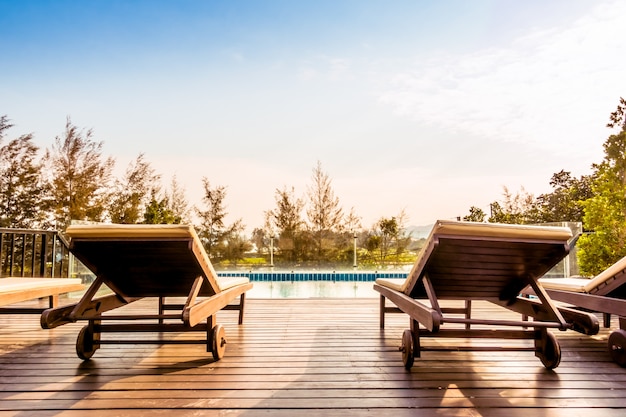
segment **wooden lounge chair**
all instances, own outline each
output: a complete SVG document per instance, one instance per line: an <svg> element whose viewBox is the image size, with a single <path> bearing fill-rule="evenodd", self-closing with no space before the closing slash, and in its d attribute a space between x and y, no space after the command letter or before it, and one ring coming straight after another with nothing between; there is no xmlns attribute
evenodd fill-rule
<svg viewBox="0 0 626 417"><path fill-rule="evenodd" d="M610 327L610 315L614 314L619 317L619 328L609 335L608 343L609 351L614 361L622 366L626 366L626 256L604 271L591 279L582 277L560 278L542 278L539 282L553 300L562 302L590 311L604 313L605 317L604 323L605 327Z"/></svg>
<svg viewBox="0 0 626 417"><path fill-rule="evenodd" d="M224 328L215 322L215 314L222 309L234 309L239 311L239 325L243 320L245 292L253 287L246 277L218 278L202 245L193 227L185 225L71 225L66 232L70 239L70 251L95 274L96 278L79 302L73 305L46 310L41 317L42 328L53 328L67 323L85 320L89 322L80 332L77 339L76 350L79 358L88 360L103 343L121 343L121 340L103 340L101 334L107 332L178 332L195 331L206 332L206 340L185 340L185 343L205 343L217 361L222 357L225 347ZM145 297L158 297L158 314L133 313L105 314L110 311L129 304ZM185 303L166 304L166 298L185 297ZM114 294L96 297L103 285L109 288ZM157 343L173 343L177 341L161 339ZM149 341L131 340L127 343L149 343ZM232 304L238 297L240 302Z"/></svg>
<svg viewBox="0 0 626 417"><path fill-rule="evenodd" d="M60 278L38 278L8 277L10 278L0 278L0 313L7 314L19 314L30 313L41 314L45 308L34 307L12 306L15 304L40 298L48 298L48 308L58 307L59 295L83 290L84 288L80 279Z"/></svg>
<svg viewBox="0 0 626 417"><path fill-rule="evenodd" d="M543 227L444 221L437 221L406 280L377 279L373 288L380 293L380 327L384 328L385 312L403 312L409 315L411 328L403 333L401 350L406 369L410 369L422 350L427 350L420 342L421 337L463 337L517 339L534 339L534 351L546 368L551 369L559 365L561 355L559 344L549 328L563 330L572 329L588 334L598 333L599 325L596 317L576 310L557 307L538 283L538 279L567 255L572 234L568 228ZM471 317L471 300L486 300L506 309L533 317L535 321L488 319L475 319ZM536 291L537 299L522 298L518 295L528 284ZM463 307L440 306L441 300L463 300ZM397 307L386 307L386 299L390 300ZM509 327L520 327L516 331Z"/></svg>

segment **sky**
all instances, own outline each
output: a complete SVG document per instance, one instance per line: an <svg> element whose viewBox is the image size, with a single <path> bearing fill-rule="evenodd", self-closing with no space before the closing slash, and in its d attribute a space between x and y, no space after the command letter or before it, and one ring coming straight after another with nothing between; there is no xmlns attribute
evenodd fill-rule
<svg viewBox="0 0 626 417"><path fill-rule="evenodd" d="M221 0L68 1L0 0L0 115L6 115L14 125L8 138L31 132L42 149L50 148L56 137L62 135L68 116L77 127L93 130L93 140L104 142L103 153L114 157L119 176L141 152L167 185L173 177L184 187L189 204L201 206L203 176L214 186L226 186L227 223L242 219L248 230L262 226L265 211L275 208L276 189L294 188L297 196L305 197L317 161L332 180L333 190L345 212L353 208L367 229L381 218L406 213L409 225L422 225L466 215L472 205L488 212L490 202L502 200L504 187L537 195L550 191L551 175L564 169L577 177L592 173L592 164L602 162L604 141L613 132L605 126L621 97L626 97L626 2L617 0L443 0L381 1L365 0L267 1Z"/></svg>

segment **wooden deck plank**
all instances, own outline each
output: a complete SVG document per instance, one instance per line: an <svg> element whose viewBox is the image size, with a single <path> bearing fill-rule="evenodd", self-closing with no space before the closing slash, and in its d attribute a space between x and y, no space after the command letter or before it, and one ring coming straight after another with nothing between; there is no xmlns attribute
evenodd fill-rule
<svg viewBox="0 0 626 417"><path fill-rule="evenodd" d="M601 415L611 417L626 414L626 370L611 362L606 348L607 328L592 338L571 332L555 332L563 352L561 365L553 371L546 370L532 352L507 351L503 352L424 352L410 372L404 370L398 349L402 332L408 325L407 317L400 314L387 316L385 330L378 329L378 299L249 299L244 324L237 326L237 313L226 311L218 313L218 321L225 326L228 343L225 357L216 363L203 345L104 345L88 363L77 359L74 348L76 336L82 324L72 324L49 330L40 329L37 317L25 315L0 316L0 416L81 416L88 410L90 417L121 414L133 417L147 414L174 417L202 414L208 416L371 416L389 413L398 416L434 416L487 417L540 415L553 417ZM444 340L445 344L476 345L529 344L529 341L475 340ZM475 315L489 317L502 312L500 308L478 302ZM154 300L143 300L125 308L153 312ZM177 339L202 338L202 334L163 335ZM119 337L132 342L138 335L124 333ZM435 338L424 341L435 348L441 343Z"/></svg>

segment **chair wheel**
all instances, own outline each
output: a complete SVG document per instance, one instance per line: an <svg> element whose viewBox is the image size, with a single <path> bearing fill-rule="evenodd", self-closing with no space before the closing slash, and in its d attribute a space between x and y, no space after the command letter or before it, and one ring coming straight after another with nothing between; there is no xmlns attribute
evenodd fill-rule
<svg viewBox="0 0 626 417"><path fill-rule="evenodd" d="M222 325L218 324L213 327L212 332L212 340L211 351L215 360L219 360L223 357L225 350L226 346L225 331Z"/></svg>
<svg viewBox="0 0 626 417"><path fill-rule="evenodd" d="M415 345L413 331L408 329L403 332L402 341L402 345L400 349L402 352L402 359L404 366L406 370L410 370L414 364L415 350Z"/></svg>
<svg viewBox="0 0 626 417"><path fill-rule="evenodd" d="M76 343L76 352L78 357L83 360L89 360L93 355L97 349L94 343L94 336L93 332L89 326L84 326L79 332Z"/></svg>
<svg viewBox="0 0 626 417"><path fill-rule="evenodd" d="M560 364L561 356L561 352L559 344L555 335L545 330L541 332L541 337L535 341L536 349L536 355L541 361L545 368L550 370L556 368Z"/></svg>
<svg viewBox="0 0 626 417"><path fill-rule="evenodd" d="M608 342L609 352L614 362L618 364L623 367L626 366L626 330L620 329L612 332L609 337Z"/></svg>

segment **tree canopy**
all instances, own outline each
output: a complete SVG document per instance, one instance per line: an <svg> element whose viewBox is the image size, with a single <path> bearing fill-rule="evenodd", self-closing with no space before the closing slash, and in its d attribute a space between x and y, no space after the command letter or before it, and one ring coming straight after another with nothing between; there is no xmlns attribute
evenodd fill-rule
<svg viewBox="0 0 626 417"><path fill-rule="evenodd" d="M123 178L115 181L113 192L110 196L109 200L108 209L111 220L114 223L129 224L138 223L141 219L146 206L156 202L151 199L152 191L157 189L160 176L156 174L150 163L145 160L144 154L140 154L134 161L130 163Z"/></svg>
<svg viewBox="0 0 626 417"><path fill-rule="evenodd" d="M47 152L45 159L50 168L50 174L52 206L57 226L63 229L73 220L103 221L106 211L107 192L115 160L111 157L104 157L102 153L103 142L93 140L93 130L82 130L72 124L70 118L67 118L64 135L56 137L51 150Z"/></svg>
<svg viewBox="0 0 626 417"><path fill-rule="evenodd" d="M6 145L2 145L5 131L12 127L4 115L0 120L0 227L32 228L36 227L40 228L46 226L48 201L47 194L48 188L42 177L42 163L37 159L39 149L33 142L33 134L27 134L11 140Z"/></svg>
<svg viewBox="0 0 626 417"><path fill-rule="evenodd" d="M306 212L308 217L311 232L315 246L316 257L318 261L324 260L328 251L335 247L333 240L341 231L343 224L343 211L340 205L339 198L335 196L332 186L332 182L328 174L322 170L321 162L319 160L316 166L313 170L312 183L308 189L308 204Z"/></svg>
<svg viewBox="0 0 626 417"><path fill-rule="evenodd" d="M591 275L596 274L610 266L626 254L626 102L621 97L617 110L611 114L608 127L620 129L618 133L610 135L603 145L604 158L601 163L593 165L594 174L591 184L592 195L583 202L584 211L583 224L588 233L582 236L578 241L579 251L579 261L581 272Z"/></svg>

